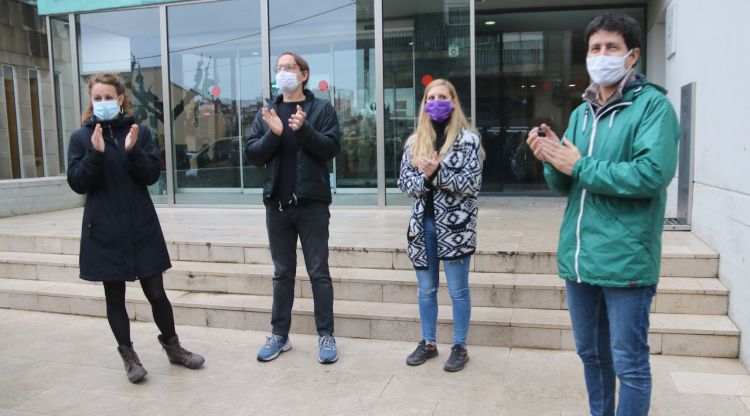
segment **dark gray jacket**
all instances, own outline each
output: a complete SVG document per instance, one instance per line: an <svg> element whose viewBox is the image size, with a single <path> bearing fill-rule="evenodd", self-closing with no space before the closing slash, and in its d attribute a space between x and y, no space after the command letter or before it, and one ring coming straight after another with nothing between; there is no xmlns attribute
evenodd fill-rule
<svg viewBox="0 0 750 416"><path fill-rule="evenodd" d="M340 148L340 130L337 115L329 101L316 98L311 91L304 89L305 99L301 106L306 115L305 124L295 133L299 144L297 156L297 182L295 186L295 193L298 198L323 201L328 203L332 202L329 174L327 163L339 154ZM280 169L282 139L274 134L262 119L262 112L258 111L252 126L245 150L248 162L265 168L266 174L263 196L265 203L269 200L276 184L279 179ZM280 94L275 100L272 107L278 113L278 106L284 98Z"/></svg>

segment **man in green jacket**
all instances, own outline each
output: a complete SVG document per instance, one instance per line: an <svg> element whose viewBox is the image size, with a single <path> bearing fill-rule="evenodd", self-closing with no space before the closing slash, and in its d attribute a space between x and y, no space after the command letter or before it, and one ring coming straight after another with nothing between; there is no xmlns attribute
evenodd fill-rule
<svg viewBox="0 0 750 416"><path fill-rule="evenodd" d="M583 361L591 415L614 415L616 376L621 381L617 415L647 415L650 406L651 384L648 340L649 312L659 276L663 222L667 187L675 173L679 131L677 118L664 90L648 82L634 70L640 54L640 27L632 17L620 14L605 14L594 19L586 29L587 67L592 82L582 97L584 101L571 115L569 125L562 140L546 125L532 129L527 140L536 157L544 162L545 179L550 188L568 198L560 233L558 252L559 275L566 280L567 299L577 352Z"/></svg>

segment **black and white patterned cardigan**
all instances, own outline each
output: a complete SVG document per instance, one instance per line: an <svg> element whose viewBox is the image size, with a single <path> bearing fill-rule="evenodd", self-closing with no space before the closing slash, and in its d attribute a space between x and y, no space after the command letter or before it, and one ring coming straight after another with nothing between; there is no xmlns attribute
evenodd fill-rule
<svg viewBox="0 0 750 416"><path fill-rule="evenodd" d="M433 195L437 241L438 259L443 260L457 259L474 253L476 249L476 226L478 210L477 198L481 185L483 163L480 157L481 142L476 134L466 129L462 129L452 147L443 157L439 168L429 184L426 179L412 163L408 146L403 153L398 184L401 191L415 199L407 233L408 246L406 251L416 270L428 268L424 236L424 221L425 199L430 191L434 191Z"/></svg>

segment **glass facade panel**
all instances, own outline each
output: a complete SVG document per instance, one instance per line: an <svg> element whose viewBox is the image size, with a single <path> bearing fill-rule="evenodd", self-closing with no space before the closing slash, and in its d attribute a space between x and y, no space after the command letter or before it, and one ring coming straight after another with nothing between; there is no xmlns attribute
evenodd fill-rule
<svg viewBox="0 0 750 416"><path fill-rule="evenodd" d="M128 95L132 103L136 122L143 126L150 128L156 146L162 150L162 174L160 180L149 188L155 202L166 202L166 177L164 151L165 144L162 87L162 76L159 29L159 10L154 8L95 13L79 15L77 20L81 101L81 108L85 108L89 100L87 80L90 75L102 72L118 73L125 81Z"/></svg>
<svg viewBox="0 0 750 416"><path fill-rule="evenodd" d="M476 18L476 77L477 129L482 136L487 155L483 175L483 194L549 194L543 175L542 163L536 160L525 141L529 130L543 123L549 124L561 137L566 129L570 113L581 103L581 95L589 83L585 62L586 50L583 31L590 21L604 11L598 10L543 11L506 13L502 11L483 10ZM642 8L615 10L632 15L644 28L644 13Z"/></svg>
<svg viewBox="0 0 750 416"><path fill-rule="evenodd" d="M244 202L260 203L263 172L258 168L245 162L244 148L250 127L257 111L263 103L263 91L261 57L260 0L234 0L230 1L173 6L168 8L168 34L173 132L173 148L176 189L176 201L189 203ZM221 24L196 25L195 21L216 18Z"/></svg>
<svg viewBox="0 0 750 416"><path fill-rule="evenodd" d="M336 110L341 128L341 152L330 167L331 183L335 203L350 205L377 205L375 101L375 54L373 0L324 0L313 2L302 0L275 0L269 3L271 67L275 65L276 58L284 51L293 51L304 57L310 65L310 73L307 87L318 97L330 100ZM272 84L274 94L279 93Z"/></svg>
<svg viewBox="0 0 750 416"><path fill-rule="evenodd" d="M41 106L41 95L38 70L29 70L28 75L30 98L30 105L31 113L33 146L27 152L34 160L34 171L35 177L41 177L45 176L44 161L43 136Z"/></svg>
<svg viewBox="0 0 750 416"><path fill-rule="evenodd" d="M390 205L408 204L412 201L396 188L405 140L415 131L419 108L425 87L432 79L443 78L449 80L456 88L464 111L468 118L472 118L470 107L471 100L470 33L470 4L468 0L434 0L415 2L406 2L399 0L383 0L383 19L384 37L383 42L385 114L385 145L386 203Z"/></svg>
<svg viewBox="0 0 750 416"><path fill-rule="evenodd" d="M88 102L86 77L101 71L120 73L126 80L138 121L152 128L158 146L165 149L162 79L168 77L171 137L165 139L170 149L175 195L166 196L166 169L161 181L150 189L158 202L225 204L261 204L264 171L247 163L243 152L251 124L264 101L264 91L270 87L272 97L276 95L273 66L279 53L289 50L300 54L310 63L309 89L320 98L330 100L338 115L342 133L340 154L329 166L334 202L339 205L377 205L379 184L385 191L385 205L403 205L412 202L396 188L404 142L414 131L424 87L434 78L446 78L456 86L464 111L482 136L487 155L482 191L484 195L551 195L544 182L542 169L525 144L527 131L543 122L564 133L570 112L581 102L579 97L589 82L585 66L584 27L604 8L512 9L501 0L475 3L475 29L471 29L471 0L428 0L414 3L397 0L325 0L311 3L304 0L244 0L208 1L77 15L79 79L73 80L74 67L69 52L70 32L64 17L51 17L51 25L60 148L65 148L71 132L79 125L72 109ZM8 159L0 173L8 178L21 171L18 139L6 142L16 150L0 151L0 157ZM382 1L383 49L375 51L375 1ZM384 131L376 131L376 90L382 87ZM644 26L645 7L627 7L614 10L630 14ZM15 94L12 67L5 71L4 96ZM160 39L159 7L167 11L167 39ZM161 68L161 41L167 41L169 68ZM265 22L261 12L268 4L268 51L263 46ZM375 85L377 60L383 63L383 85ZM377 157L377 137L382 137L385 151L381 161ZM377 183L378 164L385 166L385 183ZM80 88L83 103L73 103L73 88ZM6 106L6 115L16 119L14 101ZM264 85L265 64L270 69L271 85ZM475 41L475 67L471 66L472 35ZM477 83L474 97L471 90L472 78Z"/></svg>
<svg viewBox="0 0 750 416"><path fill-rule="evenodd" d="M54 69L54 80L56 117L58 142L58 149L60 168L60 174L67 171L67 150L71 134L81 125L76 117L74 91L73 67L74 63L71 57L70 30L67 17L63 18L53 17L50 21L50 26L52 45Z"/></svg>
<svg viewBox="0 0 750 416"><path fill-rule="evenodd" d="M3 81L6 114L2 115L5 119L7 127L8 136L7 146L3 143L2 155L0 153L3 168L0 168L0 174L2 174L2 179L17 179L22 178L19 138L19 127L17 109L17 103L14 68L9 65L3 65Z"/></svg>

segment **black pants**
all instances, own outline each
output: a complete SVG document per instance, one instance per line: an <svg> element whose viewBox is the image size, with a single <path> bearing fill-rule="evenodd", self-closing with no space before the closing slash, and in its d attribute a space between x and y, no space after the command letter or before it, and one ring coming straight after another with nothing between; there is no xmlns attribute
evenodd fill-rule
<svg viewBox="0 0 750 416"><path fill-rule="evenodd" d="M316 328L319 335L332 335L334 330L333 301L333 289L328 264L328 246L330 213L327 202L306 201L298 206L290 206L280 210L278 204L267 204L266 209L266 220L271 253L275 271L273 281L272 331L274 335L288 336L291 324L297 261L296 260L296 249L298 236L301 243L306 266L312 287Z"/></svg>
<svg viewBox="0 0 750 416"><path fill-rule="evenodd" d="M139 279L143 291L152 308L152 312L155 323L164 337L168 339L175 335L175 327L172 308L163 286L163 278L162 273L154 276ZM104 282L107 316L110 326L119 345L131 345L129 319L125 304L125 294L126 286L124 281L117 282Z"/></svg>

